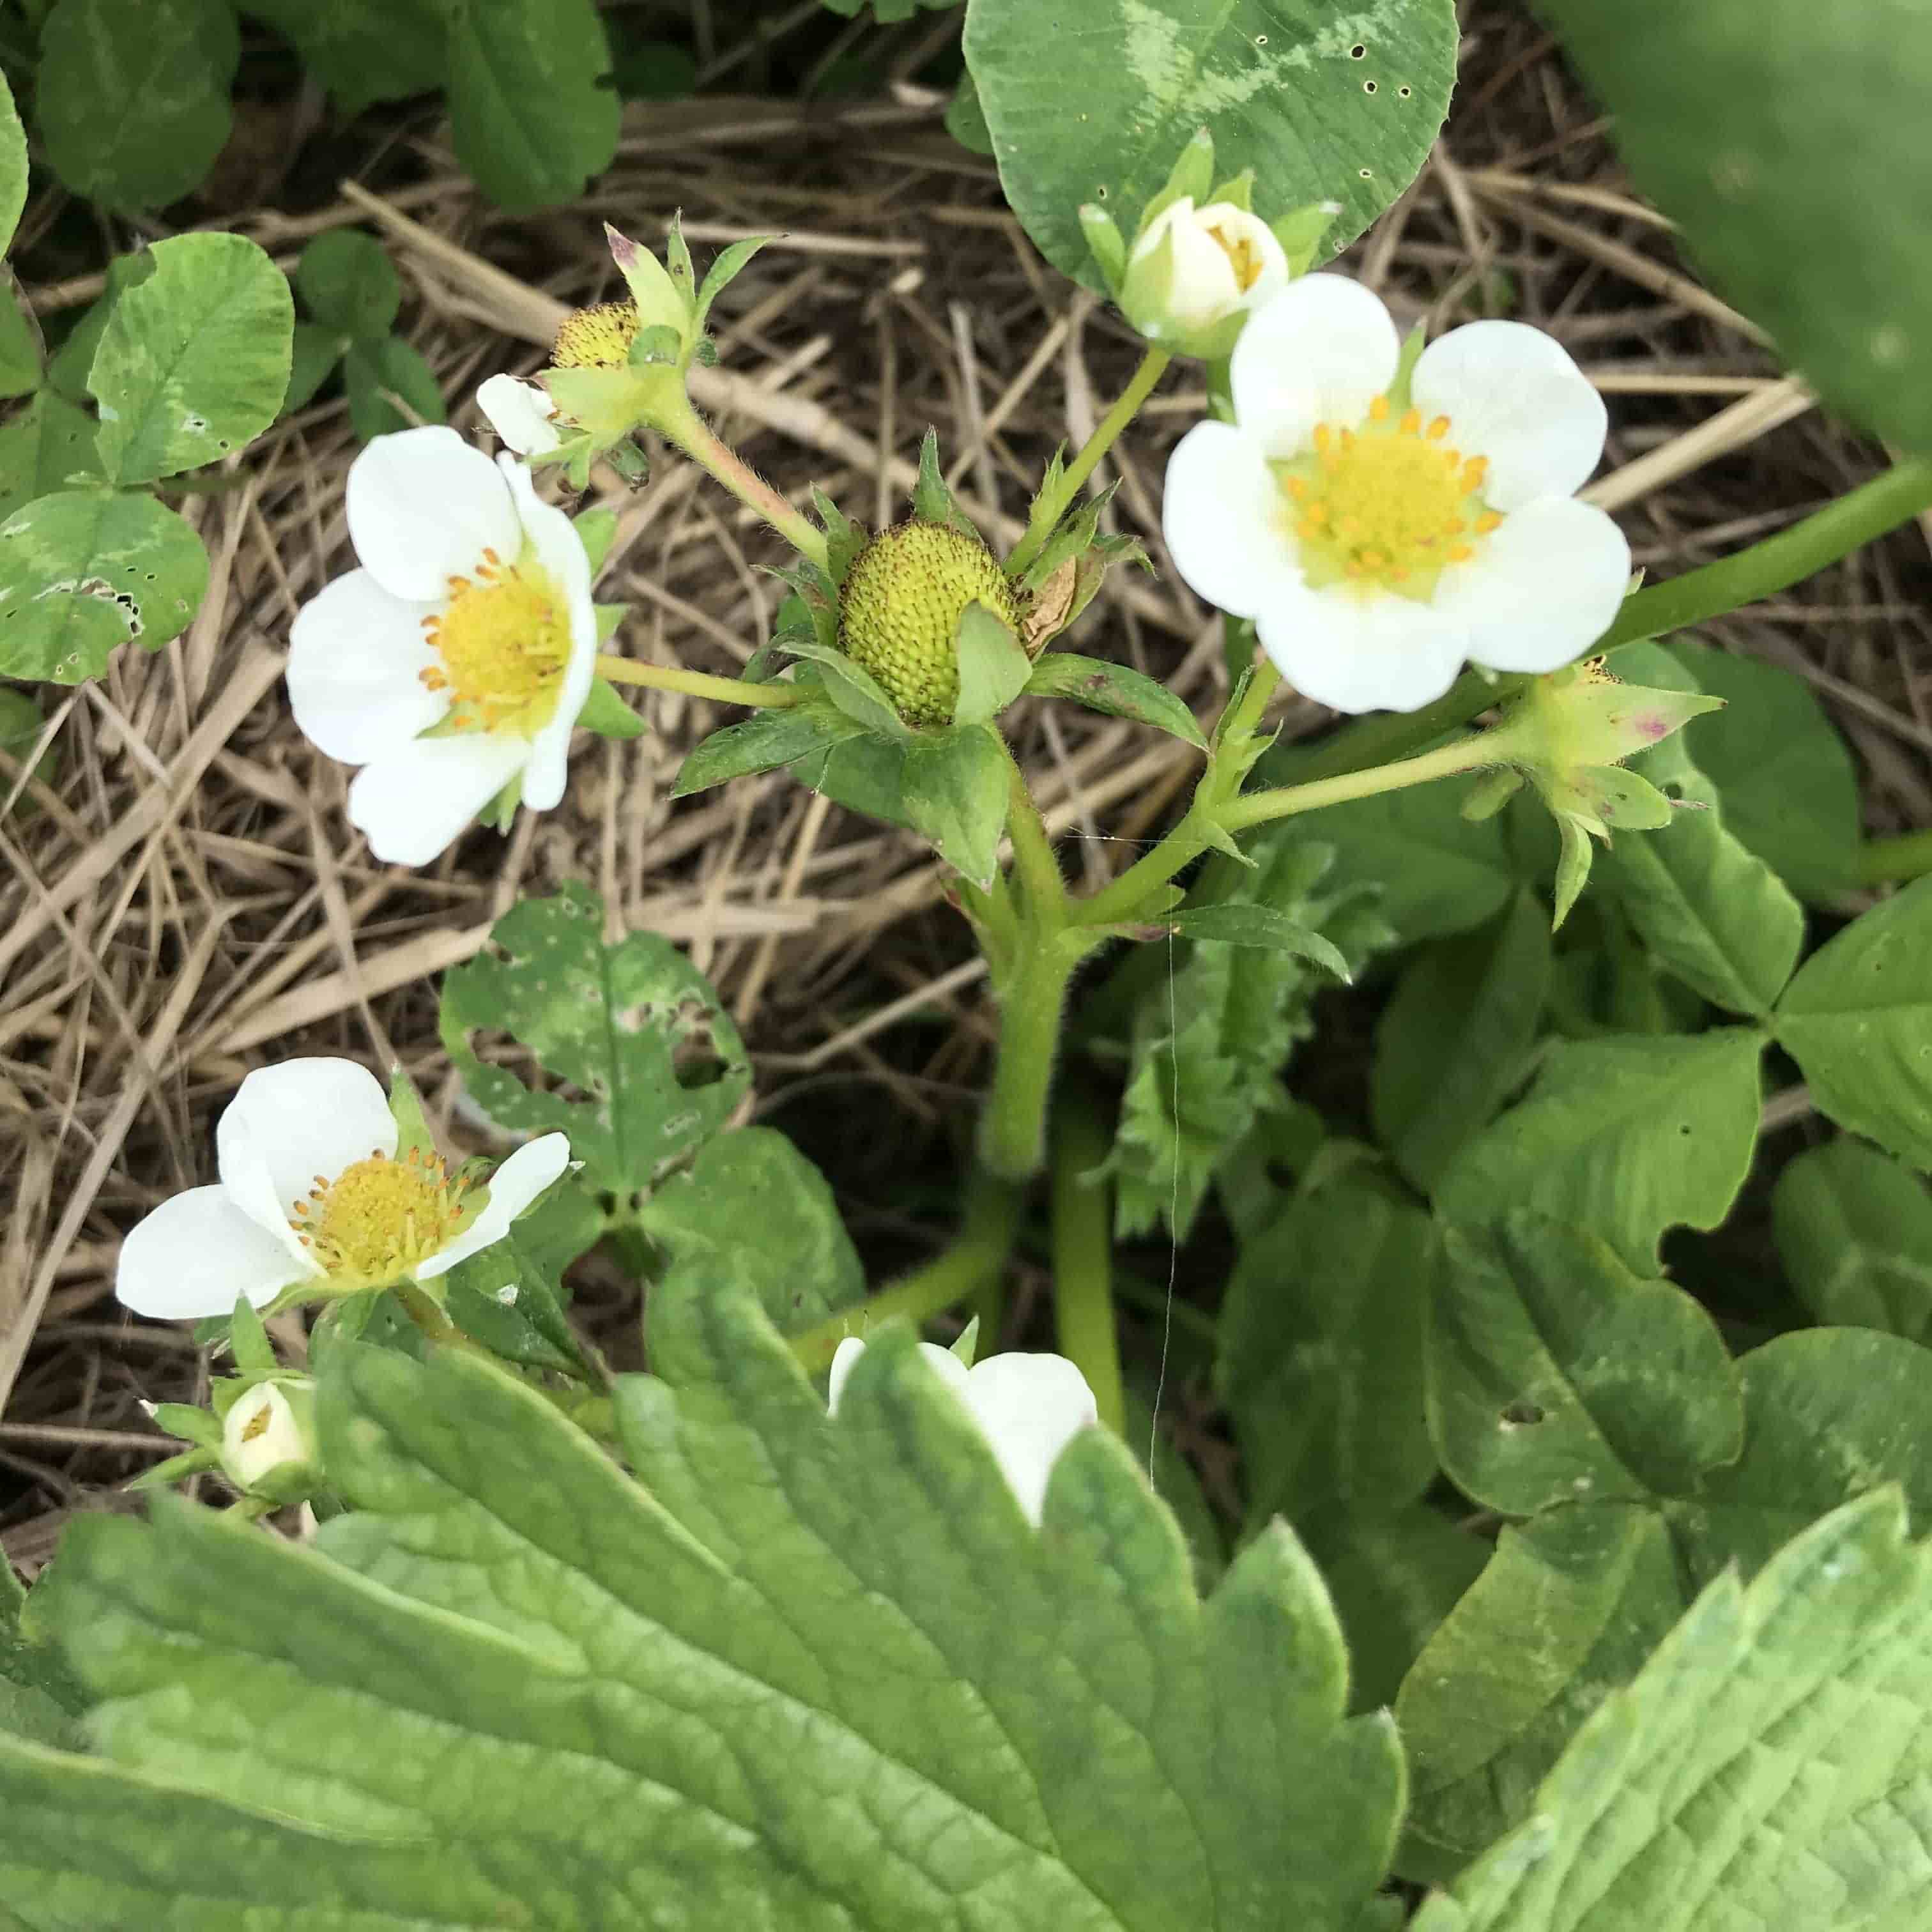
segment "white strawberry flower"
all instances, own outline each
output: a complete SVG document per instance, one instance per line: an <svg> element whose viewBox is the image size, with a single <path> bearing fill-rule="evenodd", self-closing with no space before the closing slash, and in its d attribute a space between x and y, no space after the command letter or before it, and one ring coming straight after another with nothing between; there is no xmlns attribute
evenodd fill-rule
<svg viewBox="0 0 1932 1932"><path fill-rule="evenodd" d="M1143 232L1130 255L1119 296L1123 310L1150 339L1187 338L1265 302L1289 282L1289 268L1282 246L1268 226L1250 211L1228 200L1198 207L1185 194L1168 205Z"/></svg>
<svg viewBox="0 0 1932 1932"><path fill-rule="evenodd" d="M435 1277L506 1236L513 1221L562 1174L570 1160L567 1137L553 1132L518 1149L497 1168L484 1194L451 1172L441 1156L417 1148L399 1157L400 1130L381 1085L366 1069L346 1059L295 1059L249 1072L216 1124L218 1184L191 1189L165 1202L136 1226L122 1244L116 1294L135 1313L183 1320L230 1313L240 1297L262 1308L292 1288L309 1287L317 1297Z"/></svg>
<svg viewBox="0 0 1932 1932"><path fill-rule="evenodd" d="M538 385L502 373L488 378L477 389L476 402L498 436L508 449L525 456L544 455L559 448L562 439L556 426L558 410L547 392Z"/></svg>
<svg viewBox="0 0 1932 1932"><path fill-rule="evenodd" d="M1512 321L1484 320L1452 331L1426 348L1407 371L1394 321L1372 292L1334 274L1294 280L1250 316L1231 358L1234 422L1198 424L1176 447L1167 472L1163 528L1175 568L1198 593L1226 612L1255 621L1262 646L1296 689L1340 711L1414 710L1444 693L1466 660L1499 670L1545 674L1572 661L1610 626L1628 584L1629 548L1611 518L1574 497L1601 458L1607 422L1603 401L1562 348L1544 332Z"/></svg>
<svg viewBox="0 0 1932 1932"><path fill-rule="evenodd" d="M232 1403L224 1420L220 1455L223 1469L238 1490L250 1490L281 1468L313 1464L317 1459L304 1419L283 1388L273 1381L264 1381L245 1390ZM305 1411L312 1398L310 1385L304 1381L294 1385Z"/></svg>
<svg viewBox="0 0 1932 1932"><path fill-rule="evenodd" d="M1077 1433L1098 1422L1096 1401L1079 1368L1070 1360L1054 1354L1003 1354L986 1358L969 1369L950 1352L922 1342L920 1352L964 1408L987 1443L1028 1521L1039 1525L1051 1472L1060 1453ZM844 1387L866 1344L850 1336L839 1344L830 1370L830 1410L836 1414Z"/></svg>
<svg viewBox="0 0 1932 1932"><path fill-rule="evenodd" d="M526 470L506 455L494 463L445 427L424 427L377 438L352 463L346 488L348 529L362 567L333 581L296 615L286 674L293 713L301 729L327 755L364 766L350 786L348 814L382 861L418 866L433 860L500 793L520 782L521 801L540 811L555 806L565 790L570 734L592 688L598 640L588 560L567 516L536 498Z"/></svg>

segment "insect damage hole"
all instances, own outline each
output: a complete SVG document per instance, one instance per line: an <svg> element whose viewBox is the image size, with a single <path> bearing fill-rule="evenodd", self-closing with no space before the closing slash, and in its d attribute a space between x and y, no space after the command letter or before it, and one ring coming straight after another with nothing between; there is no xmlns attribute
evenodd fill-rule
<svg viewBox="0 0 1932 1932"><path fill-rule="evenodd" d="M1504 1426L1511 1428L1533 1426L1545 1420L1545 1411L1538 1405L1528 1400L1519 1399L1509 1403L1500 1412L1498 1420Z"/></svg>
<svg viewBox="0 0 1932 1932"><path fill-rule="evenodd" d="M1366 94L1372 95L1378 91L1376 82L1372 79L1364 81L1363 91Z"/></svg>
<svg viewBox="0 0 1932 1932"><path fill-rule="evenodd" d="M1350 58L1358 60L1365 57L1367 50L1365 44L1358 43L1351 47L1349 50Z"/></svg>

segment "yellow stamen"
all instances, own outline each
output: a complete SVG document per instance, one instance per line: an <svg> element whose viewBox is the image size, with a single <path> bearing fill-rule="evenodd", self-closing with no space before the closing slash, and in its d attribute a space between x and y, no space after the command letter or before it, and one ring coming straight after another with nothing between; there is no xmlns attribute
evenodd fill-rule
<svg viewBox="0 0 1932 1932"><path fill-rule="evenodd" d="M453 576L447 607L424 626L440 661L418 674L426 689L452 694L448 723L458 731L488 731L509 727L528 733L549 721L572 651L566 598L541 565L529 556L514 566L506 566L494 551L486 550L472 579Z"/></svg>
<svg viewBox="0 0 1932 1932"><path fill-rule="evenodd" d="M1385 394L1379 394L1373 398L1370 405L1370 415L1372 420L1378 423L1386 422L1390 412L1391 405L1389 397Z"/></svg>
<svg viewBox="0 0 1932 1932"><path fill-rule="evenodd" d="M294 1212L305 1222L301 1240L331 1276L377 1286L401 1279L448 1244L466 1217L466 1182L451 1177L440 1156L403 1162L377 1152L346 1167L332 1183L318 1177L318 1190L310 1200L294 1203Z"/></svg>
<svg viewBox="0 0 1932 1932"><path fill-rule="evenodd" d="M1429 440L1439 442L1448 434L1450 426L1449 417L1439 415L1430 422L1426 430L1426 435Z"/></svg>

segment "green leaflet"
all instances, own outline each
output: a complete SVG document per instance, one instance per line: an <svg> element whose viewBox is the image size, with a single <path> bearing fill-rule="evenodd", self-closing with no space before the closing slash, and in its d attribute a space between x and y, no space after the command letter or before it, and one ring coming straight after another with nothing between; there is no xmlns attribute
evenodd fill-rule
<svg viewBox="0 0 1932 1932"><path fill-rule="evenodd" d="M786 1136L768 1127L750 1126L717 1136L701 1147L688 1169L666 1181L639 1213L638 1226L671 1253L672 1265L665 1280L725 1278L755 1294L773 1325L785 1334L803 1330L864 1298L863 1268L824 1176Z"/></svg>
<svg viewBox="0 0 1932 1932"><path fill-rule="evenodd" d="M0 525L0 578L8 587L0 598L0 674L74 684L100 674L114 650L132 638L155 650L185 628L206 591L209 564L200 539L182 519L146 495L70 490L36 498Z"/></svg>
<svg viewBox="0 0 1932 1932"><path fill-rule="evenodd" d="M80 1746L82 1736L76 1720L88 1702L87 1694L56 1652L21 1632L20 1624L27 1598L9 1562L0 1557L0 1736L10 1736L71 1749Z"/></svg>
<svg viewBox="0 0 1932 1932"><path fill-rule="evenodd" d="M1926 1545L1906 1542L1906 1516L1896 1490L1883 1490L1838 1509L1782 1549L1747 1590L1732 1573L1710 1584L1630 1684L1602 1705L1522 1809L1534 1814L1419 1915L1414 1932L1716 1932L1718 1928L1790 1927L1808 1932L1870 1932L1922 1925L1932 1905L1932 1872L1918 1802L1932 1724L1932 1593Z"/></svg>
<svg viewBox="0 0 1932 1932"><path fill-rule="evenodd" d="M797 705L759 710L748 718L714 731L694 748L680 767L671 796L685 796L741 776L790 764L857 736L866 728L816 692Z"/></svg>
<svg viewBox="0 0 1932 1932"><path fill-rule="evenodd" d="M1099 283L1078 218L1082 203L1100 206L1130 232L1199 128L1210 126L1223 176L1253 170L1257 212L1270 222L1303 203L1332 199L1344 206L1328 238L1331 252L1354 239L1414 178L1443 120L1454 73L1457 30L1448 0L1371 0L1342 12L1312 0L1234 0L1208 9L1186 0L971 0L964 47L1007 197L1036 245L1063 272Z"/></svg>
<svg viewBox="0 0 1932 1932"><path fill-rule="evenodd" d="M291 369L294 308L288 282L262 250L245 238L227 234L186 234L154 244L152 274L122 290L109 314L87 382L100 408L99 448L103 470L120 484L146 482L213 461L250 441L273 423L286 393Z"/></svg>
<svg viewBox="0 0 1932 1932"><path fill-rule="evenodd" d="M1842 1137L1794 1157L1779 1177L1772 1198L1773 1227L1780 1255L1798 1297L1821 1322L1869 1326L1922 1342L1932 1340L1932 1198L1920 1178L1876 1150Z"/></svg>
<svg viewBox="0 0 1932 1932"><path fill-rule="evenodd" d="M352 344L344 357L343 371L351 420L358 436L364 442L423 424L440 424L446 419L446 407L432 370L419 351L398 336Z"/></svg>
<svg viewBox="0 0 1932 1932"><path fill-rule="evenodd" d="M1101 713L1126 718L1155 727L1204 750L1205 740L1191 710L1172 692L1142 673L1104 661L1052 650L1041 656L1034 664L1024 688L1028 696L1062 698Z"/></svg>
<svg viewBox="0 0 1932 1932"><path fill-rule="evenodd" d="M41 343L38 327L22 306L12 286L0 278L0 398L12 398L30 394L39 386L42 379Z"/></svg>
<svg viewBox="0 0 1932 1932"><path fill-rule="evenodd" d="M1724 1219L1749 1170L1759 1123L1761 1036L1747 1028L1721 1028L1693 1036L1622 1037L1552 1044L1528 1096L1463 1147L1438 1180L1435 1195L1440 1210L1456 1222L1486 1223L1520 1206L1533 1208L1606 1238L1634 1270L1652 1270L1660 1237L1673 1225L1713 1228Z"/></svg>
<svg viewBox="0 0 1932 1932"><path fill-rule="evenodd" d="M1204 1606L1178 1530L1118 1442L1089 1431L1059 1464L1041 1532L1024 1523L975 1431L940 1392L905 1332L886 1330L861 1359L836 1420L746 1299L718 1283L654 1305L651 1343L663 1381L626 1378L616 1403L634 1481L538 1396L482 1361L451 1351L421 1366L392 1352L345 1347L324 1364L319 1406L326 1452L353 1506L306 1550L176 1502L150 1528L103 1516L76 1525L42 1606L98 1694L102 1762L0 1744L0 1893L34 1930L175 1923L204 1932L400 1932L418 1925L778 1927L802 1932L946 1932L973 1922L1025 1932L1352 1932L1382 1874L1400 1799L1401 1764L1386 1718L1342 1720L1346 1667L1317 1574L1285 1530L1252 1544Z"/></svg>
<svg viewBox="0 0 1932 1932"><path fill-rule="evenodd" d="M220 0L58 0L43 23L35 92L35 116L50 164L69 190L117 211L132 212L164 206L192 190L202 182L229 137L232 119L229 96L240 54L235 15Z"/></svg>
<svg viewBox="0 0 1932 1932"><path fill-rule="evenodd" d="M1932 266L1901 217L1924 176L1917 130L1932 70L1932 49L1914 0L1862 0L1856 7L1821 9L1804 0L1541 0L1584 78L1617 121L1618 146L1640 185L1682 226L1688 246L1717 288L1762 325L1827 397L1874 433L1921 452L1932 448L1932 346L1922 323L1932 303Z"/></svg>
<svg viewBox="0 0 1932 1932"><path fill-rule="evenodd" d="M292 279L313 320L328 329L352 338L386 336L394 326L402 299L402 285L382 244L375 236L359 230L345 228L324 231L304 246Z"/></svg>
<svg viewBox="0 0 1932 1932"><path fill-rule="evenodd" d="M937 736L920 735L905 745L901 781L904 809L916 829L935 846L943 860L982 890L991 884L1010 797L1011 760L997 730L988 724L955 725Z"/></svg>
<svg viewBox="0 0 1932 1932"><path fill-rule="evenodd" d="M399 99L432 90L442 83L446 59L446 32L438 0L244 0L243 11L270 22L296 46L306 64L327 87L344 118L352 118L376 101Z"/></svg>
<svg viewBox="0 0 1932 1932"><path fill-rule="evenodd" d="M748 1086L749 1066L736 1030L704 978L670 943L651 933L630 932L614 945L602 940L603 906L586 886L566 884L554 898L520 902L492 928L492 948L446 976L440 1017L442 1040L473 1097L493 1120L511 1130L566 1132L590 1185L625 1198L656 1185L724 1122ZM472 1036L477 1030L501 1031L532 1052L552 1080L569 1082L581 1098L534 1090L513 1074L480 1060Z"/></svg>
<svg viewBox="0 0 1932 1932"><path fill-rule="evenodd" d="M1820 1108L1850 1130L1867 1136L1921 1168L1932 1168L1932 878L1921 880L1863 914L1808 959L1780 999L1774 1024L1778 1042L1797 1060Z"/></svg>
<svg viewBox="0 0 1932 1932"><path fill-rule="evenodd" d="M6 76L0 74L0 255L10 248L24 205L28 176L28 153L25 132Z"/></svg>
<svg viewBox="0 0 1932 1932"><path fill-rule="evenodd" d="M32 500L66 488L70 482L99 480L100 471L95 446L96 426L92 418L50 388L38 393L26 407L0 428L0 522Z"/></svg>

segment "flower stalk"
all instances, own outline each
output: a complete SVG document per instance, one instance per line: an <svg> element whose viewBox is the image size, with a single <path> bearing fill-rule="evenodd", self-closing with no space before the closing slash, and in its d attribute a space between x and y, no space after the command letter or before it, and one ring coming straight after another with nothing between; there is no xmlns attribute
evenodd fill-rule
<svg viewBox="0 0 1932 1932"><path fill-rule="evenodd" d="M652 427L739 500L759 515L820 571L828 568L829 552L826 535L746 464L705 423L682 389L666 398L650 418Z"/></svg>
<svg viewBox="0 0 1932 1932"><path fill-rule="evenodd" d="M1100 1108L1082 1083L1069 1081L1054 1111L1052 1178L1052 1256L1057 1334L1060 1352L1078 1366L1094 1396L1101 1423L1118 1435L1125 1432L1125 1411L1112 1292L1110 1189L1096 1174L1108 1154L1112 1134Z"/></svg>
<svg viewBox="0 0 1932 1932"><path fill-rule="evenodd" d="M600 654L596 661L597 675L614 683L677 692L687 695L755 708L782 708L797 704L803 694L800 688L788 682L757 683L648 663L612 654Z"/></svg>

